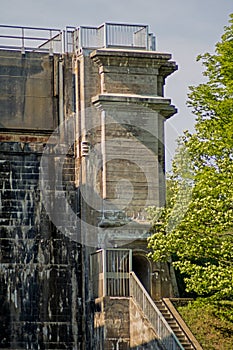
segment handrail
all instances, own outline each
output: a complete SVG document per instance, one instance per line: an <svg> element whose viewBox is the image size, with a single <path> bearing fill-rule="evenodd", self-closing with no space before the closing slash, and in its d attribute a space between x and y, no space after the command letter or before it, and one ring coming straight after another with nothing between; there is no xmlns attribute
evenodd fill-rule
<svg viewBox="0 0 233 350"><path fill-rule="evenodd" d="M133 271L130 274L130 296L136 301L153 327L155 331L158 336L160 341L165 348L165 349L180 350L185 350L181 344L165 319L142 284Z"/></svg>
<svg viewBox="0 0 233 350"><path fill-rule="evenodd" d="M56 28L33 27L27 26L22 26L6 25L0 24L0 49L20 50L23 54L27 51L44 51L53 54L56 49L57 44L59 41L59 46L58 51L61 52L62 46L62 41L61 30Z"/></svg>
<svg viewBox="0 0 233 350"><path fill-rule="evenodd" d="M111 23L108 22L103 24L98 27L88 26L83 26L79 27L77 31L78 43L78 50L86 49L107 48L124 48L138 50L155 50L155 38L153 34L148 32L148 25L135 24Z"/></svg>
<svg viewBox="0 0 233 350"><path fill-rule="evenodd" d="M23 29L21 28L26 29L33 30L48 31L48 30L55 31L60 31L60 29L56 28L52 28L38 27L26 26L22 26L10 25L0 24L0 27L7 28L12 28Z"/></svg>
<svg viewBox="0 0 233 350"><path fill-rule="evenodd" d="M132 268L131 264L132 258L132 250L124 248L120 249L110 249L101 249L92 254L91 253L90 267L92 278L92 289L93 297L96 298L108 296L115 297L113 296L129 297L129 272Z"/></svg>

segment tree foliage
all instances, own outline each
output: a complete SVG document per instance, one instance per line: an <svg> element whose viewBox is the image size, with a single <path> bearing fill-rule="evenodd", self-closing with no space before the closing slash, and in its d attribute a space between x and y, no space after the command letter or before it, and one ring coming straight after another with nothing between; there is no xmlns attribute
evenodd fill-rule
<svg viewBox="0 0 233 350"><path fill-rule="evenodd" d="M215 298L233 298L233 230L232 226L233 218L233 16L232 14L220 42L216 44L215 53L200 55L197 59L202 61L206 82L195 87L191 86L187 102L196 118L195 133L191 134L187 132L180 138L179 145L173 164L173 172L169 179L169 197L165 208L149 208L148 212L153 224L153 234L149 240L150 255L156 261L165 261L173 257L173 264L185 277L187 291L192 291L201 296L210 295Z"/></svg>

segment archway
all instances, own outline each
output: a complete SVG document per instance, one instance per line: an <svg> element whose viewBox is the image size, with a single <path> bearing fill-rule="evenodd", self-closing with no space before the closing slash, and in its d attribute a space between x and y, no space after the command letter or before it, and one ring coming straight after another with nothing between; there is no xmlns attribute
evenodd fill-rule
<svg viewBox="0 0 233 350"><path fill-rule="evenodd" d="M150 263L146 257L141 254L137 253L135 254L133 254L132 261L132 269L143 285L146 290L147 290L149 294L151 290L151 268Z"/></svg>

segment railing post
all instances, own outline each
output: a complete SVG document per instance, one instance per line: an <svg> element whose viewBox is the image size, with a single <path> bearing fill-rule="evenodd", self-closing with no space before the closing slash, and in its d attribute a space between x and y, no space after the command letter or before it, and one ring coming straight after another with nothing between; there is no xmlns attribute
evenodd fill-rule
<svg viewBox="0 0 233 350"><path fill-rule="evenodd" d="M66 31L64 30L62 31L61 32L61 50L63 54L66 52L66 46L68 49L68 33L66 29ZM67 51L68 53L68 50Z"/></svg>
<svg viewBox="0 0 233 350"><path fill-rule="evenodd" d="M21 52L24 56L25 52L25 48L24 35L24 29L22 26L21 30L22 28L22 45Z"/></svg>
<svg viewBox="0 0 233 350"><path fill-rule="evenodd" d="M147 25L146 28L146 50L149 50L149 29Z"/></svg>
<svg viewBox="0 0 233 350"><path fill-rule="evenodd" d="M108 25L106 22L104 25L104 47L107 48L108 46L108 28L107 30Z"/></svg>
<svg viewBox="0 0 233 350"><path fill-rule="evenodd" d="M143 295L142 302L142 307L143 313L145 310L145 306L144 308L145 304L145 295L143 291L142 297Z"/></svg>
<svg viewBox="0 0 233 350"><path fill-rule="evenodd" d="M52 41L52 32L50 29L49 33L50 31L50 35L49 48L49 56L53 56L53 52Z"/></svg>
<svg viewBox="0 0 233 350"><path fill-rule="evenodd" d="M106 295L106 288L107 290L106 285L107 284L106 277L107 277L106 274L106 249L103 249L102 251L103 257L102 255L103 263L103 297L107 296Z"/></svg>
<svg viewBox="0 0 233 350"><path fill-rule="evenodd" d="M132 270L132 249L130 249L129 252L129 274Z"/></svg>

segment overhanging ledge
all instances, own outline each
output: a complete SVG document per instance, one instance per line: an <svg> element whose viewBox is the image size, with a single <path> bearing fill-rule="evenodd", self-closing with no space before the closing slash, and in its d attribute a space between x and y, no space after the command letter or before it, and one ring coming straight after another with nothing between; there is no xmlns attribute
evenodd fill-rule
<svg viewBox="0 0 233 350"><path fill-rule="evenodd" d="M106 48L104 49L99 49L95 50L90 53L90 58L100 67L117 66L118 68L127 67L133 68L134 67L143 69L144 68L155 68L160 70L160 74L164 77L166 77L171 74L178 69L177 64L173 61L171 61L172 56L168 53L161 53L156 51L138 50L114 49Z"/></svg>
<svg viewBox="0 0 233 350"><path fill-rule="evenodd" d="M115 49L111 48L106 48L102 49L97 49L93 51L90 55L91 58L95 58L97 56L108 56L112 57L113 56L122 58L123 57L147 58L151 59L155 59L159 60L166 61L170 60L172 56L171 55L170 53L163 53L155 51L141 50L124 49L116 48Z"/></svg>
<svg viewBox="0 0 233 350"><path fill-rule="evenodd" d="M112 94L101 94L97 95L92 98L92 103L97 107L99 107L103 104L113 103L128 104L139 104L151 109L157 111L166 118L168 118L177 113L177 109L171 104L171 100L160 96L154 96L127 94Z"/></svg>

